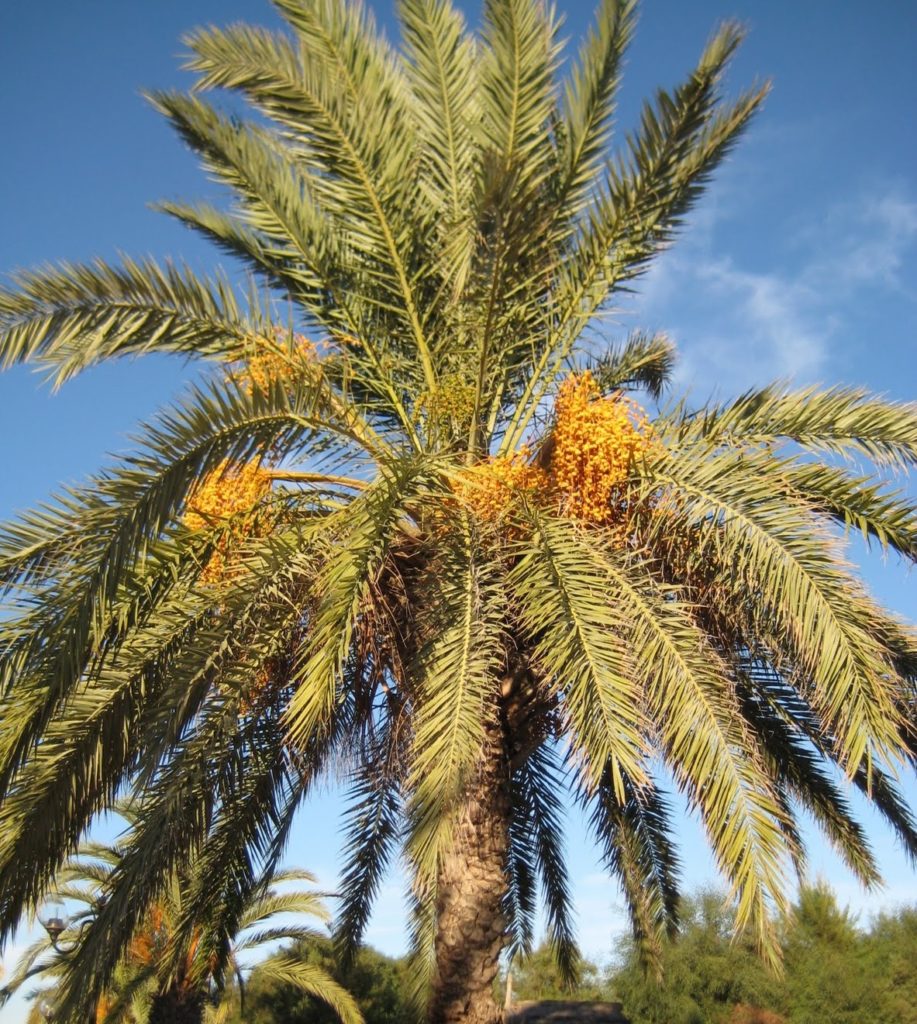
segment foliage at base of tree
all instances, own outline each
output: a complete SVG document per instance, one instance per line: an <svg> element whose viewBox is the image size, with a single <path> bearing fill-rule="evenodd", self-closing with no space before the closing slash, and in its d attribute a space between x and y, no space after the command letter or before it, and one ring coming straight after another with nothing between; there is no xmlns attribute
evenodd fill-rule
<svg viewBox="0 0 917 1024"><path fill-rule="evenodd" d="M296 943L286 949L288 953L328 972L354 997L364 1016L365 1024L400 1024L410 1018L408 999L409 988L405 962L385 955L370 947L361 947L351 965L344 970L337 964L331 940L316 938L306 943ZM231 1020L228 1024L337 1024L337 1019L326 1005L289 985L261 976L256 967L246 988L245 1014Z"/></svg>
<svg viewBox="0 0 917 1024"><path fill-rule="evenodd" d="M576 964L576 981L573 985L565 978L549 943L544 943L534 950L528 956L514 960L511 966L513 998L517 1001L566 1000L575 999L600 1001L607 997L608 980L598 965L588 959L580 958ZM501 977L498 993L501 1006L505 996L506 978L505 974Z"/></svg>
<svg viewBox="0 0 917 1024"><path fill-rule="evenodd" d="M618 966L608 974L608 986L634 1024L917 1024L917 906L874 918L868 928L861 928L855 916L840 906L834 893L823 883L802 890L790 916L783 923L784 973L779 978L762 965L749 940L731 935L732 912L722 894L706 891L683 903L680 936L666 944L661 958L662 980L646 972L640 964L638 947L629 939L620 944Z"/></svg>
<svg viewBox="0 0 917 1024"><path fill-rule="evenodd" d="M681 933L677 940L666 944L662 957L662 981L646 973L640 963L636 946L628 939L621 947L623 966L614 976L614 988L633 1024L704 1024L729 1021L733 1007L775 1007L779 1002L778 984L755 953L753 942L743 939L731 940L732 913L722 895L714 892L703 892L692 899L683 901Z"/></svg>

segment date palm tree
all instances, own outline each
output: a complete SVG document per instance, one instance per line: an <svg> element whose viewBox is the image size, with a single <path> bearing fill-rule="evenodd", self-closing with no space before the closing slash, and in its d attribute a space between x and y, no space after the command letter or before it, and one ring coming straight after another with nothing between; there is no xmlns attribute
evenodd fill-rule
<svg viewBox="0 0 917 1024"><path fill-rule="evenodd" d="M146 909L96 1006L93 1019L100 1024L218 1024L229 1017L230 994L241 999L244 1008L244 958L282 940L313 940L322 935L304 921L311 919L327 923L330 918L321 894L301 887L316 880L310 873L292 868L261 879L237 917L237 932L232 935L211 932L213 922L222 927L225 913L221 907L212 908L208 918L195 921L189 943L177 942L186 912L187 896L195 887L194 868L176 871L154 903ZM56 876L56 897L77 908L63 933L52 942L47 936L26 949L6 985L0 988L0 1005L30 980L56 980L66 972L68 960L85 932L104 907L107 891L131 843L129 834L116 844L85 843ZM283 953L273 953L257 965L265 975L326 1002L344 1024L361 1024L363 1018L351 996L323 969ZM53 1008L54 995L44 988L37 994ZM130 819L134 814L119 808Z"/></svg>
<svg viewBox="0 0 917 1024"><path fill-rule="evenodd" d="M565 80L556 17L542 0L484 0L481 31L472 34L449 0L400 0L401 45L390 46L361 5L343 0L275 0L287 30L205 28L187 37L196 91L150 97L234 200L229 207L168 202L161 207L246 265L254 281L244 302L226 280L151 261L59 267L20 274L0 298L0 360L44 366L58 385L100 360L163 351L206 362L210 373L144 430L135 456L4 527L0 563L8 603L0 659L0 935L37 902L84 830L129 785L145 794L135 836L62 982L65 1013L80 1014L97 996L142 917L192 850L202 863L185 920L218 905L230 934L237 908L214 897L231 884L242 898L282 853L294 815L316 780L336 770L353 786L338 933L344 955L358 942L385 866L401 847L411 868L413 975L429 1022L496 1022L491 986L502 949L529 945L541 883L551 942L567 969L576 959L560 819L565 787L586 807L609 869L621 882L647 957L675 919L678 863L665 789L673 784L699 816L746 927L768 959L778 956L770 910L785 904L788 872L805 861L798 813L808 811L866 885L879 877L866 835L845 797L844 777L880 810L913 856L917 831L894 774L914 757L915 632L869 596L842 553L846 527L910 561L917 553L914 504L888 487L889 474L917 463L917 408L851 389L760 388L732 402L642 410L663 394L674 354L665 338L637 333L615 343L602 317L674 235L713 172L760 106L765 87L724 98L722 79L742 33L730 23L717 30L685 81L646 104L636 130L611 152L611 128L623 54L635 28L633 0L605 0ZM209 89L238 94L253 110L227 115L204 98Z"/></svg>

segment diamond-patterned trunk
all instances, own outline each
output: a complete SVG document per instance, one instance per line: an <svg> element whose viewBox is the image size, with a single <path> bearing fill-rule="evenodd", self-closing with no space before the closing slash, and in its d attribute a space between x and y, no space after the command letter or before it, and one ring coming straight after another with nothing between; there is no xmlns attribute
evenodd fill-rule
<svg viewBox="0 0 917 1024"><path fill-rule="evenodd" d="M499 1024L504 1018L493 997L493 985L506 936L506 923L501 906L506 886L505 869L508 847L509 791L507 761L499 740L491 745L475 785L471 789L456 822L453 848L443 863L438 880L438 923L436 945L436 971L428 1019L430 1024Z"/></svg>

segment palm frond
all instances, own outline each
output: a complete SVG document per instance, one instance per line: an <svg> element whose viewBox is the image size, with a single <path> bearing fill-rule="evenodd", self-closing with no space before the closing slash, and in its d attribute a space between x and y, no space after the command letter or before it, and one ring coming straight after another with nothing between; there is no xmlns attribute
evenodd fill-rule
<svg viewBox="0 0 917 1024"><path fill-rule="evenodd" d="M877 885L880 875L865 830L854 818L849 804L842 791L824 768L822 757L797 724L799 719L811 718L811 713L804 705L799 695L765 664L750 662L741 669L749 680L748 690L739 690L742 703L742 713L759 738L762 751L773 777L788 785L795 801L810 812L848 867L866 887Z"/></svg>
<svg viewBox="0 0 917 1024"><path fill-rule="evenodd" d="M865 760L894 758L900 742L887 657L875 635L873 614L861 588L834 556L829 539L814 528L806 508L780 489L780 464L771 456L746 452L711 453L704 445L694 449L685 444L676 458L666 458L657 480L667 479L676 489L683 511L708 540L697 539L698 555L707 545L718 550L718 560L731 566L724 582L735 594L742 587L755 594L756 615L777 627L782 648L792 652L787 661L808 678L800 681L826 725L836 734L841 760L851 774Z"/></svg>
<svg viewBox="0 0 917 1024"><path fill-rule="evenodd" d="M185 39L194 54L187 66L200 74L199 87L238 89L269 116L309 144L300 150L300 161L315 168L310 179L321 205L348 211L359 220L359 242L370 258L365 264L390 313L396 314L406 338L411 338L427 389L434 392L437 381L429 343L423 327L406 255L406 227L401 209L405 185L413 181L413 118L403 99L408 90L366 25L363 13L348 6L323 3L290 4L286 11L296 26L304 60L285 37L240 26L221 31L214 29L200 30ZM343 95L332 86L343 79Z"/></svg>
<svg viewBox="0 0 917 1024"><path fill-rule="evenodd" d="M626 797L623 802L616 796L610 773L591 799L591 824L595 835L603 850L606 865L622 886L630 913L635 943L645 964L659 974L663 938L673 935L678 923L678 859L671 840L672 828L667 801L655 786L636 787L625 778Z"/></svg>
<svg viewBox="0 0 917 1024"><path fill-rule="evenodd" d="M27 361L47 367L56 387L97 362L123 355L136 355L148 352L176 352L187 356L225 360L238 353L248 339L270 330L265 312L255 307L242 311L228 282L220 277L212 280L200 277L187 268L126 259L116 268L99 259L89 265L63 264L56 268L18 273L13 277L14 288L0 290L0 368Z"/></svg>
<svg viewBox="0 0 917 1024"><path fill-rule="evenodd" d="M560 51L553 11L539 0L486 0L483 11L482 60L479 82L481 110L481 129L484 148L495 157L503 169L512 171L516 174L515 189L524 194L549 171L555 157L550 133L555 109L553 92Z"/></svg>
<svg viewBox="0 0 917 1024"><path fill-rule="evenodd" d="M656 110L646 105L640 129L629 142L630 158L609 169L609 181L588 210L581 237L577 241L577 259L563 262L555 294L555 324L531 369L501 445L501 453L511 450L518 444L581 333L614 290L640 273L651 258L670 240L685 214L700 195L712 172L728 152L766 96L767 89L753 90L726 107L720 104L718 88L727 65L741 41L741 34L735 25L727 24L712 38L690 78L671 95L660 91Z"/></svg>
<svg viewBox="0 0 917 1024"><path fill-rule="evenodd" d="M905 468L914 466L917 461L917 404L897 403L876 396L861 388L839 387L829 388L815 387L793 390L779 384L773 385L747 392L732 402L704 410L693 416L681 417L680 429L687 436L703 437L711 441L735 439L744 444L764 444L783 438L792 440L812 451L836 453L841 455L860 454L878 465Z"/></svg>
<svg viewBox="0 0 917 1024"><path fill-rule="evenodd" d="M313 964L285 955L281 954L270 957L259 964L259 976L264 979L291 986L329 1006L344 1024L363 1024L363 1017L353 997L335 981L327 972Z"/></svg>
<svg viewBox="0 0 917 1024"><path fill-rule="evenodd" d="M860 532L866 543L877 542L885 552L890 548L911 562L917 561L917 504L901 492L891 492L873 477L854 476L840 468L812 463L801 463L786 470L787 484L818 512L828 516L848 528Z"/></svg>
<svg viewBox="0 0 917 1024"><path fill-rule="evenodd" d="M621 76L623 57L635 30L637 7L635 0L603 0L596 12L595 23L581 49L578 60L567 81L564 97L561 157L564 175L559 191L563 199L563 209L567 216L575 216L580 213L597 175L604 166Z"/></svg>
<svg viewBox="0 0 917 1024"><path fill-rule="evenodd" d="M389 545L406 513L406 504L418 495L427 478L429 466L421 460L396 465L361 494L335 519L340 531L339 546L323 569L317 584L319 603L292 678L297 688L285 716L293 742L304 742L318 730L335 703L344 665L349 657L361 607L369 595L370 585L380 570Z"/></svg>
<svg viewBox="0 0 917 1024"><path fill-rule="evenodd" d="M556 753L548 742L537 749L514 775L513 786L515 790L513 826L521 833L517 845L520 864L524 861L526 849L534 851L533 864L538 873L546 897L548 937L563 980L570 985L576 980L581 959L576 940L571 886L565 860L564 843L564 818L561 797L564 782ZM520 952L527 952L526 943L516 940ZM524 917L531 918L524 900L522 906ZM520 940L526 938L523 930ZM534 892L530 903L534 905Z"/></svg>
<svg viewBox="0 0 917 1024"><path fill-rule="evenodd" d="M606 764L612 764L616 773L627 772L633 779L644 779L642 764L644 724L640 698L617 604L607 599L614 582L605 560L588 536L569 521L554 519L529 510L526 524L532 538L519 544L518 559L508 579L523 630L549 682L549 687L564 694L564 710L579 753L584 757L583 774L597 786Z"/></svg>
<svg viewBox="0 0 917 1024"><path fill-rule="evenodd" d="M779 960L778 944L770 914L771 903L784 899L784 861L792 852L783 829L784 816L754 738L739 716L729 671L691 616L690 609L666 593L639 562L618 566L609 558L609 573L615 577L615 603L632 622L627 642L647 696L648 712L657 732L664 757L702 819L721 871L729 878L737 895L737 926L752 925L761 953L772 962Z"/></svg>
<svg viewBox="0 0 917 1024"><path fill-rule="evenodd" d="M644 389L655 399L659 399L670 382L675 360L675 347L665 334L651 334L641 331L635 331L627 339L623 346L611 350L594 362L589 364L589 369L601 390L606 393L621 390Z"/></svg>
<svg viewBox="0 0 917 1024"><path fill-rule="evenodd" d="M495 680L503 663L501 574L496 566L483 559L470 516L463 513L453 526L454 542L442 547L431 568L430 606L422 616L426 642L419 654L417 670L417 710L414 716L409 785L407 849L415 871L423 880L432 880L451 841L451 819L475 772L488 734L496 724Z"/></svg>
<svg viewBox="0 0 917 1024"><path fill-rule="evenodd" d="M368 922L373 902L401 834L401 779L396 767L388 764L390 743L386 735L380 744L380 754L360 767L352 788L352 801L345 814L345 861L342 869L340 886L342 894L334 927L336 949L344 964L352 961ZM398 726L390 723L389 730Z"/></svg>

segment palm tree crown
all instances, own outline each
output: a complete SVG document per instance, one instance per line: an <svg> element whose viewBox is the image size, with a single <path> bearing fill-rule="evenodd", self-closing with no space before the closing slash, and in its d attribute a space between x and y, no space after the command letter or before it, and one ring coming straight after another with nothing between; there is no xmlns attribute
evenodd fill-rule
<svg viewBox="0 0 917 1024"><path fill-rule="evenodd" d="M646 954L675 919L677 860L661 778L670 777L697 813L762 952L777 955L769 909L784 902L787 868L805 863L797 813L808 810L866 885L877 881L876 863L839 782L838 770L875 804L914 855L917 831L893 774L914 752L915 633L869 597L843 558L844 526L912 561L917 553L914 505L887 486L888 473L917 463L917 409L854 390L766 388L696 410L679 403L651 416L626 393L662 396L674 356L666 338L637 333L614 346L594 326L664 245L764 99L764 87L724 100L721 81L742 34L730 23L718 29L685 82L656 96L615 156L608 152L622 57L635 27L633 0L606 0L564 83L557 20L543 0L484 0L482 32L471 35L449 0L400 0L401 47L389 46L360 4L338 0L275 0L289 31L206 28L187 37L197 90L150 97L235 200L228 209L168 202L161 207L248 265L254 282L244 303L225 280L146 260L23 272L0 298L0 361L42 364L59 384L99 360L157 350L209 359L214 372L146 428L135 456L4 528L0 564L10 607L0 657L0 934L36 903L89 822L127 785L145 792L137 833L63 982L68 1011L78 1015L109 975L142 915L192 850L203 865L187 920L231 889L243 897L282 853L292 818L316 778L341 769L353 785L339 938L345 952L358 941L384 868L402 843L412 874L412 936L419 1001L433 1022L498 1020L489 989L502 947L529 945L541 880L552 941L563 965L576 962L560 822L562 782L586 805L608 867L622 882ZM214 88L241 94L254 114L226 116L201 96Z"/></svg>

